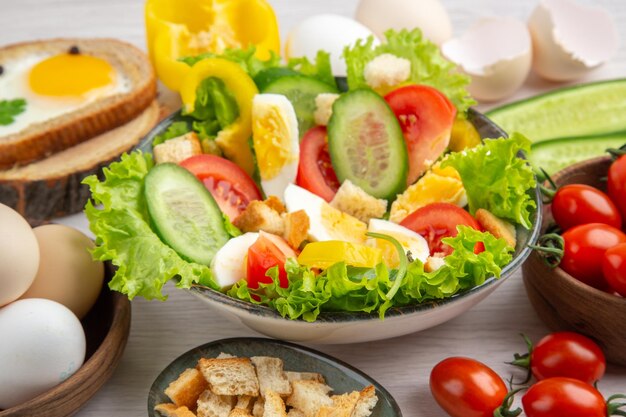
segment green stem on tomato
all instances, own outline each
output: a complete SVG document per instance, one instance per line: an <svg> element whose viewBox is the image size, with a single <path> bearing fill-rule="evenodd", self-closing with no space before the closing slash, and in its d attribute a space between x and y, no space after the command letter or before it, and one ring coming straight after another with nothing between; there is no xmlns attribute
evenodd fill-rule
<svg viewBox="0 0 626 417"><path fill-rule="evenodd" d="M560 264L564 254L564 241L561 235L553 233L549 233L542 236L538 239L537 245L528 245L529 248L539 252L546 263L549 267L554 268Z"/></svg>
<svg viewBox="0 0 626 417"><path fill-rule="evenodd" d="M495 417L515 417L519 416L522 412L522 408L518 408L511 410L512 405L513 406L515 394L527 388L528 387L525 387L510 391L505 397L501 406L494 410L493 415Z"/></svg>
<svg viewBox="0 0 626 417"><path fill-rule="evenodd" d="M395 248L398 252L399 258L399 265L395 279L394 283L391 288L386 295L386 299L390 300L394 297L401 286L405 275L406 275L408 264L408 259L403 247L396 239L391 236L383 234L371 232L367 232L366 236L375 238L385 240L391 243Z"/></svg>
<svg viewBox="0 0 626 417"><path fill-rule="evenodd" d="M606 150L614 159L616 159L622 156L626 155L626 145L625 145L620 148L616 149L617 148L610 148Z"/></svg>
<svg viewBox="0 0 626 417"><path fill-rule="evenodd" d="M542 202L545 204L550 204L556 193L558 189L558 187L547 172L543 168L539 168L541 176L538 181L545 181L549 183L549 188L539 183L539 188L541 193L543 197Z"/></svg>
<svg viewBox="0 0 626 417"><path fill-rule="evenodd" d="M609 397L606 402L607 410L607 416L626 416L626 411L623 409L626 408L626 402L620 402L616 403L615 400L626 400L626 395L620 394L616 394Z"/></svg>
<svg viewBox="0 0 626 417"><path fill-rule="evenodd" d="M530 380L532 376L530 358L532 352L534 347L532 342L524 333L520 333L520 335L524 340L527 346L528 352L523 354L515 353L514 356L514 360L510 362L505 362L508 364L519 367L526 370L527 372L526 378L522 381L518 383L515 383L515 385L523 385L527 384ZM513 383L512 378L511 379L511 383Z"/></svg>

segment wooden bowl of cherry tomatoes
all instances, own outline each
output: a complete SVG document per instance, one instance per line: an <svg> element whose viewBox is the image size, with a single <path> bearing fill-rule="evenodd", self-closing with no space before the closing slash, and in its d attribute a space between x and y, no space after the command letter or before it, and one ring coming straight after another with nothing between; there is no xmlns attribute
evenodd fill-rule
<svg viewBox="0 0 626 417"><path fill-rule="evenodd" d="M542 237L539 241L539 245L523 266L524 284L531 303L542 320L553 330L569 330L584 334L596 340L603 349L608 361L626 366L626 236L624 232L626 225L626 155L615 159L608 156L577 163L551 176L554 188L547 181L544 186L552 188L551 202L544 204L543 211Z"/></svg>

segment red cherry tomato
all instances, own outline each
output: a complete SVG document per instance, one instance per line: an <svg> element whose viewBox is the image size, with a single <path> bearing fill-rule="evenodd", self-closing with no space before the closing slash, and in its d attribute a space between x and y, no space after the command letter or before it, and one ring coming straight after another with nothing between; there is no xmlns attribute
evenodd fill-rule
<svg viewBox="0 0 626 417"><path fill-rule="evenodd" d="M603 271L604 277L610 288L622 296L626 298L626 244L621 244L607 250L604 255L603 264Z"/></svg>
<svg viewBox="0 0 626 417"><path fill-rule="evenodd" d="M595 188L587 185L579 184L571 184L562 187L557 191L552 200L551 209L554 218L557 224L564 230L578 225L590 223L603 223L614 227L620 229L622 225L622 218L616 206L606 194Z"/></svg>
<svg viewBox="0 0 626 417"><path fill-rule="evenodd" d="M261 200L262 196L256 184L249 175L233 162L215 155L204 154L190 157L179 164L194 174L205 186L211 193L220 208L229 218L232 222L246 208L250 201L257 200Z"/></svg>
<svg viewBox="0 0 626 417"><path fill-rule="evenodd" d="M608 175L608 194L619 209L623 218L626 218L626 156L621 156L610 167Z"/></svg>
<svg viewBox="0 0 626 417"><path fill-rule="evenodd" d="M296 254L283 239L278 236L267 233L261 231L259 237L255 243L249 247L247 257L247 279L248 287L254 289L259 288L259 283L272 283L271 277L266 276L266 272L273 267L278 266L280 286L283 288L288 288L288 279L284 266L287 259L292 257L296 257Z"/></svg>
<svg viewBox="0 0 626 417"><path fill-rule="evenodd" d="M533 349L530 356L530 364L532 373L537 380L542 380L553 377L567 377L579 380L591 385L603 377L606 369L606 359L600 347L592 340L582 335L571 332L558 332L549 335L540 340Z"/></svg>
<svg viewBox="0 0 626 417"><path fill-rule="evenodd" d="M562 236L564 240L564 254L559 266L575 278L584 283L601 290L607 290L608 286L603 276L603 259L605 252L609 249L622 243L626 243L626 235L620 230L608 225L599 223L593 223L589 224L576 226L566 231Z"/></svg>
<svg viewBox="0 0 626 417"><path fill-rule="evenodd" d="M592 386L576 379L559 377L542 380L532 386L522 398L523 409L527 417L607 417L607 407L601 394Z"/></svg>
<svg viewBox="0 0 626 417"><path fill-rule="evenodd" d="M332 166L326 139L326 128L322 126L317 126L306 132L300 144L300 157L296 184L321 197L330 202L336 193L340 185Z"/></svg>
<svg viewBox="0 0 626 417"><path fill-rule="evenodd" d="M451 357L440 362L432 370L430 376L430 390L437 403L452 417L492 417L494 412L502 403L507 394L507 387L499 375L482 363L472 359L460 357Z"/></svg>
<svg viewBox="0 0 626 417"><path fill-rule="evenodd" d="M412 184L427 170L429 166L441 156L446 149L449 143L451 131L456 114L456 109L446 96L434 88L423 85L409 85L397 89L386 95L385 99L395 114L402 128L408 151L409 159L409 170L407 183Z"/></svg>
<svg viewBox="0 0 626 417"><path fill-rule="evenodd" d="M465 210L457 206L447 203L433 203L418 209L405 218L400 224L420 234L427 240L431 255L438 253L445 255L452 253L452 248L441 241L446 237L453 237L458 234L457 225L463 225L468 226L477 230L481 230L480 226L476 220ZM475 254L484 251L484 245L480 243L476 245Z"/></svg>

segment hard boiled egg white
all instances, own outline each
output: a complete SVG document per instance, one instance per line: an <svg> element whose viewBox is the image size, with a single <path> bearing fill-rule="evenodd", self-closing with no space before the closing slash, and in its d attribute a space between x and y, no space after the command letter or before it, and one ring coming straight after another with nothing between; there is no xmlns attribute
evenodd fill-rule
<svg viewBox="0 0 626 417"><path fill-rule="evenodd" d="M368 226L368 231L388 235L396 239L401 245L405 251L410 252L412 259L418 259L424 263L428 258L430 253L427 241L419 234L405 227L389 221L380 219L371 219ZM370 238L367 242L371 245L380 248L383 253L383 258L389 267L396 268L399 264L399 256L397 250L390 242L380 239L374 239Z"/></svg>
<svg viewBox="0 0 626 417"><path fill-rule="evenodd" d="M502 17L495 17L482 19L473 25L462 37L445 42L442 46L442 53L461 67L462 71L469 75L472 79L469 89L470 93L477 99L487 101L499 100L512 94L523 84L530 70L532 57L532 47L530 35L524 23L512 18Z"/></svg>
<svg viewBox="0 0 626 417"><path fill-rule="evenodd" d="M289 183L294 182L297 174L299 158L299 141L298 126L295 112L291 103L285 96L276 94L259 94L254 97L252 107L252 125L254 149L261 178L261 185L266 195L282 196Z"/></svg>
<svg viewBox="0 0 626 417"><path fill-rule="evenodd" d="M606 10L595 6L585 6L570 0L541 0L529 19L528 25L533 41L534 52L533 67L537 74L549 80L560 81L568 81L578 79L607 61L617 52L619 40L614 20Z"/></svg>
<svg viewBox="0 0 626 417"><path fill-rule="evenodd" d="M301 22L292 29L287 38L285 48L285 59L304 56L313 61L320 49L330 53L332 70L335 76L346 76L346 66L344 61L340 58L343 52L344 47L355 44L360 39L365 39L375 34L365 26L354 20L340 15L328 14L319 14L311 17ZM377 38L374 44L378 44Z"/></svg>
<svg viewBox="0 0 626 417"><path fill-rule="evenodd" d="M255 233L249 232L231 239L217 252L211 264L211 269L214 275L215 280L221 288L227 288L233 285L240 280L246 278L246 257L249 249L258 239L260 233Z"/></svg>
<svg viewBox="0 0 626 417"><path fill-rule="evenodd" d="M14 302L0 310L0 334L2 338L0 345L0 409L7 409L29 400L61 383L79 369L84 361L86 346L85 334L80 322L72 312L61 304L46 299L28 299Z"/></svg>
<svg viewBox="0 0 626 417"><path fill-rule="evenodd" d="M15 118L14 122L0 127L0 137L16 133L33 124L42 122L79 109L100 98L130 90L130 82L123 76L106 60L85 54L76 54L65 53L56 55L42 54L33 54L11 59L2 63L3 71L0 77L0 101L21 98L26 100L26 110Z"/></svg>
<svg viewBox="0 0 626 417"><path fill-rule="evenodd" d="M0 307L18 299L31 286L39 268L40 254L36 236L30 226L22 216L6 205L0 203Z"/></svg>
<svg viewBox="0 0 626 417"><path fill-rule="evenodd" d="M284 199L287 208L289 212L304 210L308 216L310 224L309 233L309 237L315 241L340 240L356 243L365 243L366 224L351 216L332 207L322 198L294 184L289 184L285 190Z"/></svg>
<svg viewBox="0 0 626 417"><path fill-rule="evenodd" d="M401 30L419 28L425 37L438 45L448 40L452 35L452 26L448 13L439 0L361 0L356 10L356 19L374 32L379 38L383 39L385 31L389 29Z"/></svg>
<svg viewBox="0 0 626 417"><path fill-rule="evenodd" d="M34 298L44 298L59 302L67 307L79 318L83 318L95 303L100 293L104 278L104 266L102 262L93 260L89 250L94 248L94 244L89 238L79 231L70 227L62 225L50 224L35 228L34 232L37 239L41 256L40 265L36 278L30 288L22 295L21 299Z"/></svg>

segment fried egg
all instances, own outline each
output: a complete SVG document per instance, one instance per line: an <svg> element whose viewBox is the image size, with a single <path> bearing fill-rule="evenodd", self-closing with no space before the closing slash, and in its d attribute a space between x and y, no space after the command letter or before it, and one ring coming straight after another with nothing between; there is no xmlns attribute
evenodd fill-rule
<svg viewBox="0 0 626 417"><path fill-rule="evenodd" d="M24 112L16 116L14 121L7 125L0 125L0 137L20 132L33 124L44 122L67 113L75 111L101 98L130 91L132 83L104 59L86 54L69 52L55 55L34 54L0 63L2 70L0 74L0 101L6 100L23 99L27 102Z"/></svg>
<svg viewBox="0 0 626 417"><path fill-rule="evenodd" d="M419 234L405 227L389 221L380 219L371 219L367 231L388 235L396 239L406 252L410 252L412 259L418 259L424 263L428 259L430 252L427 241ZM399 256L395 247L387 240L370 238L367 243L374 247L378 247L382 251L385 262L390 267L394 268L399 266Z"/></svg>

